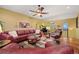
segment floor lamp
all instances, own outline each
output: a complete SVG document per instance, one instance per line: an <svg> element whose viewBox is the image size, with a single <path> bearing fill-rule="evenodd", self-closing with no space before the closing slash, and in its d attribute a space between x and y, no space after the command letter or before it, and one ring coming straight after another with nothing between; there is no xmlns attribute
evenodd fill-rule
<svg viewBox="0 0 79 59"><path fill-rule="evenodd" d="M69 39L69 34L68 23L65 22L63 25L64 32L65 30L66 32L67 39Z"/></svg>
<svg viewBox="0 0 79 59"><path fill-rule="evenodd" d="M69 39L69 33L67 28L67 39Z"/></svg>

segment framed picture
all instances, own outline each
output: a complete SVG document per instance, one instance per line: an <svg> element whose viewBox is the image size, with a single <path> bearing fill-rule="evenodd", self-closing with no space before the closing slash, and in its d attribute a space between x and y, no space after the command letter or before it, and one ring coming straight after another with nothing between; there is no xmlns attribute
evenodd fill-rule
<svg viewBox="0 0 79 59"><path fill-rule="evenodd" d="M22 28L28 28L26 27L30 26L30 24L26 22L19 22L19 27Z"/></svg>

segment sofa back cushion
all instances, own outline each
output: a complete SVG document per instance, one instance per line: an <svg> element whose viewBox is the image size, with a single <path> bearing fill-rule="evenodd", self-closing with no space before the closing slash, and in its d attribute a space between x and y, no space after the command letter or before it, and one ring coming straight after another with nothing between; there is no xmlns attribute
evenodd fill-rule
<svg viewBox="0 0 79 59"><path fill-rule="evenodd" d="M35 33L35 30L33 29L29 31L32 33Z"/></svg>
<svg viewBox="0 0 79 59"><path fill-rule="evenodd" d="M20 35L30 34L35 33L35 30L33 29L27 29L23 30L17 30L17 34Z"/></svg>
<svg viewBox="0 0 79 59"><path fill-rule="evenodd" d="M17 30L17 34L20 35L24 35L25 34L24 30Z"/></svg>
<svg viewBox="0 0 79 59"><path fill-rule="evenodd" d="M25 34L30 34L30 31L28 30L24 30Z"/></svg>
<svg viewBox="0 0 79 59"><path fill-rule="evenodd" d="M8 31L4 31L3 33L8 34Z"/></svg>

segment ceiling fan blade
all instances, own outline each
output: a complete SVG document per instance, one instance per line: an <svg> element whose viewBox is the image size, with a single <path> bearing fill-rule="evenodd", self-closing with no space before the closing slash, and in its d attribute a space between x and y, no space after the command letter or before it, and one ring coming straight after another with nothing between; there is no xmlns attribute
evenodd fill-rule
<svg viewBox="0 0 79 59"><path fill-rule="evenodd" d="M31 10L30 11L30 12L39 13L41 13L36 11Z"/></svg>
<svg viewBox="0 0 79 59"><path fill-rule="evenodd" d="M37 10L29 10L30 12L34 12L35 14L33 16L39 15L41 18L43 15L44 14L49 14L47 12L43 12L44 8L45 7L41 7L39 4Z"/></svg>
<svg viewBox="0 0 79 59"><path fill-rule="evenodd" d="M32 15L34 16L38 15L36 14Z"/></svg>
<svg viewBox="0 0 79 59"><path fill-rule="evenodd" d="M47 12L43 12L40 14L49 14Z"/></svg>
<svg viewBox="0 0 79 59"><path fill-rule="evenodd" d="M28 11L34 12L36 11L30 10Z"/></svg>

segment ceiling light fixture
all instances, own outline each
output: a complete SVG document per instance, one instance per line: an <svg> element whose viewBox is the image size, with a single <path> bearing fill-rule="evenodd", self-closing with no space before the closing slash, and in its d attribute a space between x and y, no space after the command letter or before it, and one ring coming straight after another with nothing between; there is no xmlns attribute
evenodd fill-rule
<svg viewBox="0 0 79 59"><path fill-rule="evenodd" d="M38 16L42 17L43 14L49 14L46 12L44 12L44 7L41 7L39 4L38 7L36 10L31 10L29 11L35 13L33 16L39 15Z"/></svg>

